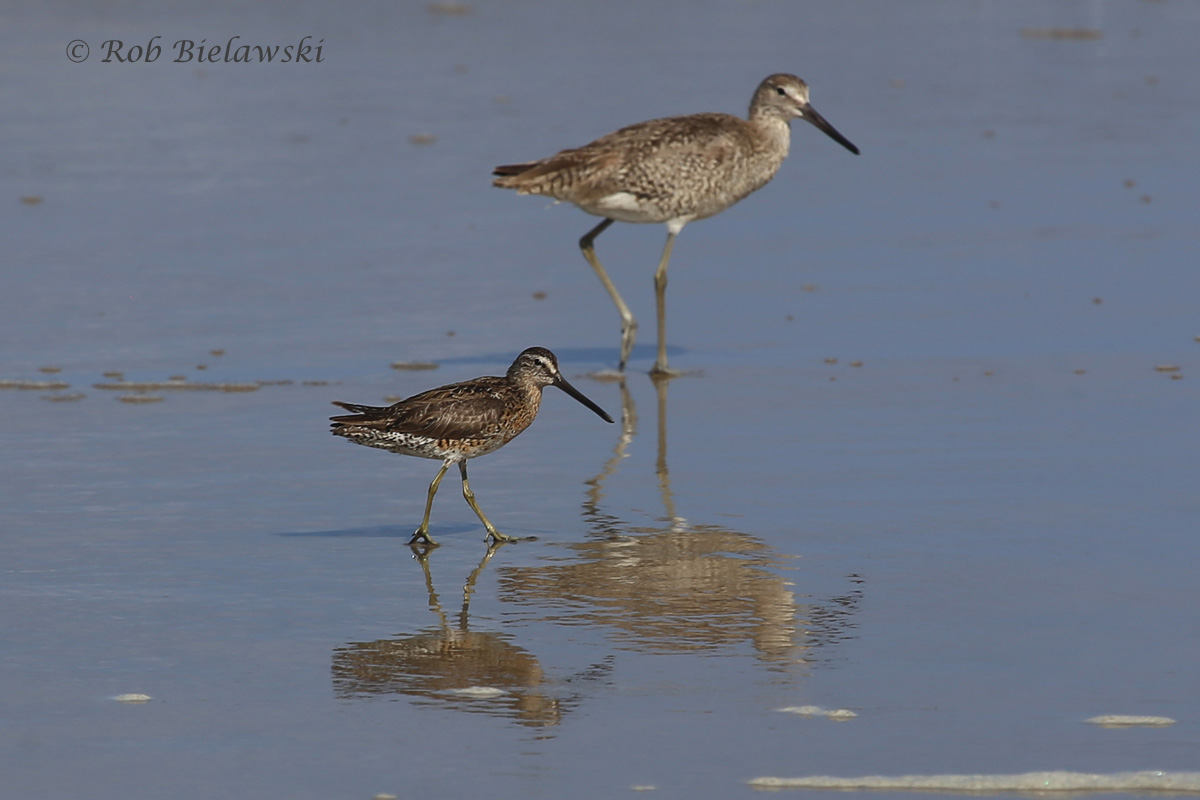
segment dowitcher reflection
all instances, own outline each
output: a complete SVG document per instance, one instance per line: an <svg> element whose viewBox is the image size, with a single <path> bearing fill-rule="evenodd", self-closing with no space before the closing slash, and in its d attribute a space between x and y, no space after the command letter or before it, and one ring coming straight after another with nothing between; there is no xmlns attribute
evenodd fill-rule
<svg viewBox="0 0 1200 800"><path fill-rule="evenodd" d="M572 203L584 211L604 219L581 238L580 247L618 309L623 322L619 370L623 372L635 340L636 320L594 253L594 239L615 221L665 224L669 233L655 273L658 350L652 374L668 374L665 335L665 295L668 265L675 238L688 222L716 215L769 182L782 165L790 146L790 121L798 118L809 122L854 154L860 151L817 112L809 101L809 85L792 74L775 74L765 78L754 93L747 120L724 113L705 113L651 120L622 128L579 148L568 149L541 160L495 167L493 185Z"/></svg>
<svg viewBox="0 0 1200 800"><path fill-rule="evenodd" d="M522 725L544 731L558 724L564 715L580 701L577 690L548 678L537 657L514 642L511 634L469 629L469 608L476 581L499 545L493 544L465 582L461 606L456 621L444 610L434 584L430 563L430 549L413 545L414 555L423 568L430 608L438 618L437 625L410 635L347 644L333 651L332 678L337 696L346 698L400 694L427 703L509 718ZM602 681L611 663L594 664L582 677Z"/></svg>
<svg viewBox="0 0 1200 800"><path fill-rule="evenodd" d="M537 416L545 386L557 386L608 422L614 421L606 412L572 386L561 374L555 354L538 346L522 351L502 377L486 376L429 390L385 408L339 402L333 403L354 413L332 417L332 433L355 443L405 455L444 460L442 465L429 487L423 519L409 543L423 541L435 545L428 532L432 504L440 482L451 465L459 464L464 498L486 528L488 539L505 542L518 540L500 533L479 508L468 482L466 460L494 452L525 430Z"/></svg>

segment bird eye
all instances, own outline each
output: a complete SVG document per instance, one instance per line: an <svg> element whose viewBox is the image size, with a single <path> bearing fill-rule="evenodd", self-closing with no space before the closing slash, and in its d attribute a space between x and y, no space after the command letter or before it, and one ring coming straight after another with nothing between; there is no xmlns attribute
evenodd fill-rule
<svg viewBox="0 0 1200 800"><path fill-rule="evenodd" d="M778 87L778 85L775 89L775 90L778 95L782 96L786 95L786 92L783 87Z"/></svg>

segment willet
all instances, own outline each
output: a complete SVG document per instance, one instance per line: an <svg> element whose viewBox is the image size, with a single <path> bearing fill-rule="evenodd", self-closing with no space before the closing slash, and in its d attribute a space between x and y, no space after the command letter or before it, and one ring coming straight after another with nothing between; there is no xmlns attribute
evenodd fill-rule
<svg viewBox="0 0 1200 800"><path fill-rule="evenodd" d="M564 150L544 160L495 167L493 185L572 203L589 214L605 218L580 239L580 248L619 310L623 322L619 370L623 372L634 343L637 322L594 253L595 238L615 221L667 224L668 236L654 277L658 331L658 355L652 373L668 374L665 337L665 294L668 264L675 238L688 222L716 215L772 180L789 151L791 119L807 120L854 154L860 151L810 105L808 84L792 74L773 74L762 81L755 93L746 119L724 113L705 113L652 120L625 127L582 147Z"/></svg>

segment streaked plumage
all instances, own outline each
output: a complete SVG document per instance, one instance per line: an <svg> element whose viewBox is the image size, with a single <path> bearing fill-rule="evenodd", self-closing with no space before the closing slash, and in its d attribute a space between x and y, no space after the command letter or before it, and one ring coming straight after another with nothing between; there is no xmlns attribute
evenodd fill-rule
<svg viewBox="0 0 1200 800"><path fill-rule="evenodd" d="M652 120L623 128L579 148L567 149L543 160L495 167L493 185L568 202L604 220L581 238L580 248L616 304L622 318L621 372L635 343L636 321L594 254L593 240L614 221L667 224L668 236L655 276L659 353L652 373L668 374L665 346L665 293L667 269L675 237L688 222L717 214L771 181L789 152L791 119L805 119L856 155L860 151L810 106L808 84L793 75L777 74L767 77L756 90L746 119L723 113L705 113Z"/></svg>
<svg viewBox="0 0 1200 800"><path fill-rule="evenodd" d="M555 385L611 423L611 417L571 385L560 373L556 357L547 349L536 347L522 351L503 377L486 376L429 390L385 408L339 402L333 403L353 413L332 417L331 432L355 443L405 455L444 460L442 466L429 488L423 522L410 541L434 543L427 533L433 499L442 478L452 464L459 463L465 498L487 529L489 537L501 542L514 540L498 532L477 506L467 481L466 460L496 451L525 430L537 416L544 387Z"/></svg>

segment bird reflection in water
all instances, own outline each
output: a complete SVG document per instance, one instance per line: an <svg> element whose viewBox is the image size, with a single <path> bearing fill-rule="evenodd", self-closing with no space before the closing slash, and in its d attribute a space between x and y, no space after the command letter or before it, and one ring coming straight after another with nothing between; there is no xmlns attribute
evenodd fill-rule
<svg viewBox="0 0 1200 800"><path fill-rule="evenodd" d="M469 630L469 603L479 576L502 543L493 543L465 583L461 608L454 622L444 611L434 585L429 560L431 548L413 545L414 556L424 571L430 606L439 619L438 625L408 636L349 644L334 651L332 668L335 691L340 698L398 694L441 705L510 718L522 725L543 730L555 726L577 701L568 688L573 680L603 680L610 666L608 661L593 666L580 675L561 684L548 680L536 656L511 642L512 637L500 633Z"/></svg>
<svg viewBox="0 0 1200 800"><path fill-rule="evenodd" d="M827 660L829 647L851 636L862 593L858 576L848 576L848 589L834 596L798 598L786 576L789 559L755 536L720 525L690 522L677 511L667 466L667 378L655 380L658 401L657 488L666 514L656 524L636 526L604 510L605 484L616 472L637 434L637 414L631 395L622 381L622 431L611 458L589 483L582 512L590 530L587 540L564 545L572 557L530 566L498 567L500 601L528 608L541 621L612 631L620 648L650 653L740 653L749 648L759 662L786 682L815 662ZM477 579L501 544L494 544L465 582L461 611L453 621L443 609L433 583L429 549L412 547L424 572L430 605L440 624L411 635L345 645L333 653L333 682L340 698L401 694L425 703L506 717L545 736L586 697L609 683L614 664L612 655L566 679L550 679L537 657L514 643L510 635L469 630L469 604Z"/></svg>
<svg viewBox="0 0 1200 800"><path fill-rule="evenodd" d="M670 378L654 378L658 408L656 478L665 514L659 525L635 526L602 509L605 482L613 475L637 433L637 415L631 394L622 380L622 433L612 456L589 484L582 513L590 528L588 540L567 545L575 558L545 565L501 568L500 593L502 601L539 608L545 621L602 626L611 630L631 649L659 653L733 651L748 644L758 660L774 670L790 673L817 658L816 649L848 637L861 595L858 576L849 576L850 587L840 596L798 602L790 582L780 572L788 567L788 559L757 537L721 525L691 523L677 512L667 461L667 392Z"/></svg>

